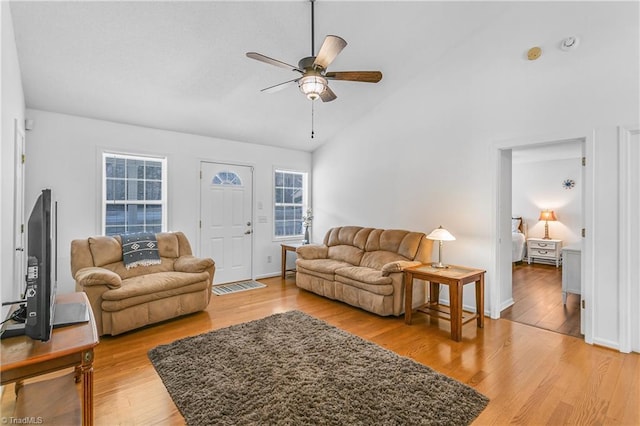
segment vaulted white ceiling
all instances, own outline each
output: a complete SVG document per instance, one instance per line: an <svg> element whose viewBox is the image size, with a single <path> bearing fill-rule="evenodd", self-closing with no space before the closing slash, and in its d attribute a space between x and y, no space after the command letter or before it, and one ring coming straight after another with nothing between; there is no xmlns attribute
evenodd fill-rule
<svg viewBox="0 0 640 426"><path fill-rule="evenodd" d="M331 81L330 85L339 98L331 103L314 102L315 139L311 139L312 105L294 86L273 94L260 93L260 89L298 77L297 73L248 59L244 53L254 51L295 65L300 58L311 55L310 3L306 0L271 1L71 2L11 2L11 9L27 107L111 121L240 141L312 151L334 135L366 115L395 91L406 85L419 84L424 71L437 66L440 59L448 50L463 42L513 5L506 2L483 2L315 1L316 51L327 34L339 35L350 43L330 66L329 71L380 70L384 76L379 84Z"/></svg>

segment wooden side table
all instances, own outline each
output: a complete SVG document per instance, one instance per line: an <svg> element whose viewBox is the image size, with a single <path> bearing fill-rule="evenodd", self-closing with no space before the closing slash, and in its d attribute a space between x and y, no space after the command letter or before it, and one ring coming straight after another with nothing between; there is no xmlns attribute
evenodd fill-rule
<svg viewBox="0 0 640 426"><path fill-rule="evenodd" d="M478 328L484 328L484 280L485 270L452 265L447 268L435 268L429 265L418 265L404 270L405 289L405 324L411 324L413 311L412 307L413 279L421 279L429 282L429 301L414 310L426 313L432 316L451 321L451 338L456 341L461 341L463 324L476 319ZM476 309L475 313L463 311L463 285L475 282ZM439 284L444 284L449 286L450 307L439 305Z"/></svg>
<svg viewBox="0 0 640 426"><path fill-rule="evenodd" d="M56 297L56 303L85 303L88 309L90 318L89 322L54 329L51 338L48 342L35 341L25 336L19 336L3 339L1 343L1 358L0 369L2 386L16 381L16 394L22 392L23 380L40 375L67 368L75 368L76 381L82 379L83 383L82 425L91 425L93 421L93 373L94 347L99 344L95 320L88 300L84 292L61 294ZM49 380L23 386L46 387ZM76 386L70 386L65 391L77 396ZM72 419L67 424L78 424L80 420ZM30 413L24 413L30 416L35 416L32 404ZM42 391L42 395L52 395L46 391Z"/></svg>
<svg viewBox="0 0 640 426"><path fill-rule="evenodd" d="M286 274L289 270L286 269L287 253L289 251L295 252L297 248L303 245L302 243L281 243L281 275L284 280L286 278ZM291 271L296 270L292 269Z"/></svg>

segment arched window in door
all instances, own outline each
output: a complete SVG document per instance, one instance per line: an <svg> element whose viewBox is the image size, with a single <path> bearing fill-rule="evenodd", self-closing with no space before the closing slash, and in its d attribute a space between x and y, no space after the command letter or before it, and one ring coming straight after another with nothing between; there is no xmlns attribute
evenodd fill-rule
<svg viewBox="0 0 640 426"><path fill-rule="evenodd" d="M215 175L212 180L212 185L228 185L241 186L242 182L240 178L236 173L227 171L222 171Z"/></svg>

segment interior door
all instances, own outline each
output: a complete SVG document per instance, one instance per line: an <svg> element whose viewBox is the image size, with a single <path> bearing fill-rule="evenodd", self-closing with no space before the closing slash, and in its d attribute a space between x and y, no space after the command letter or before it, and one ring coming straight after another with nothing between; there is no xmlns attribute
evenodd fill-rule
<svg viewBox="0 0 640 426"><path fill-rule="evenodd" d="M252 279L252 183L253 167L247 166L205 162L201 163L200 255L214 259L216 266L214 278L214 284L219 284Z"/></svg>
<svg viewBox="0 0 640 426"><path fill-rule="evenodd" d="M18 293L18 287L20 292L24 291L26 286L25 279L26 270L25 269L25 225L24 202L24 181L25 169L24 165L25 157L25 137L17 123L14 119L15 154L14 163L15 176L14 177L14 210L13 214L14 222L14 256L13 281L17 286L14 291ZM14 294L11 298L22 298L22 294Z"/></svg>

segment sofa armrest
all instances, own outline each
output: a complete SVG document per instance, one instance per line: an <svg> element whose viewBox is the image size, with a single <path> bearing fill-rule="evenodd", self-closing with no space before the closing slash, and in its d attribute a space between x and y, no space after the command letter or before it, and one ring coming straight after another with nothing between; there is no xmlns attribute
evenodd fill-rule
<svg viewBox="0 0 640 426"><path fill-rule="evenodd" d="M296 252L299 257L306 260L321 259L326 259L328 255L328 247L325 245L316 245L311 244L307 245L304 245L297 247Z"/></svg>
<svg viewBox="0 0 640 426"><path fill-rule="evenodd" d="M74 277L78 285L83 287L101 285L105 285L111 288L119 288L122 284L121 277L113 271L99 267L86 267L77 271Z"/></svg>
<svg viewBox="0 0 640 426"><path fill-rule="evenodd" d="M178 257L174 263L174 267L175 271L180 272L184 272L195 273L204 272L215 265L215 262L210 258L199 258L192 255L186 255L184 256Z"/></svg>
<svg viewBox="0 0 640 426"><path fill-rule="evenodd" d="M418 261L395 261L385 264L382 268L382 275L387 277L390 273L401 272L405 269L410 267L417 266L422 263Z"/></svg>

